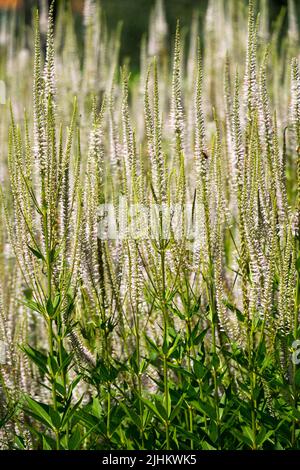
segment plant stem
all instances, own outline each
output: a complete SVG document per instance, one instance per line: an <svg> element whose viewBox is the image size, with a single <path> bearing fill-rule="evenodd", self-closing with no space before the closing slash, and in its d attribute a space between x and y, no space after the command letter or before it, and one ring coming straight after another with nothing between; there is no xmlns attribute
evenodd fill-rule
<svg viewBox="0 0 300 470"><path fill-rule="evenodd" d="M169 407L169 395L168 372L168 366L167 361L169 345L168 328L169 324L168 317L168 313L166 303L166 283L165 260L165 247L163 239L163 234L162 215L160 216L161 238L160 254L161 260L162 288L162 302L164 335L163 346L164 351L163 358L163 365L164 387L165 408L168 415ZM166 446L167 450L170 450L169 420L169 415L165 422Z"/></svg>

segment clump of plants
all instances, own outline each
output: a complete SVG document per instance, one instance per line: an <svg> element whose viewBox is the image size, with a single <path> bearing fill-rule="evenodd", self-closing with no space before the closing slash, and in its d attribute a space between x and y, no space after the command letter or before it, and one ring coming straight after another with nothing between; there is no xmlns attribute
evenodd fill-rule
<svg viewBox="0 0 300 470"><path fill-rule="evenodd" d="M294 2L290 0L288 33L283 32L284 10L273 27L269 28L268 1L260 1L261 16L257 16L257 6L250 0L247 13L245 2L210 0L203 27L204 35L199 38L199 18L195 13L188 44L177 22L173 52L168 52L167 27L162 5L159 0L151 17L149 42L142 40L140 76L131 78L128 65L119 66L120 29L112 33L107 32L98 2L85 1L84 41L76 33L71 12L62 6L54 25L52 4L50 8L47 35L41 37L39 15L35 13L34 38L29 34L30 55L26 60L33 64L33 79L25 73L24 82L34 89L32 102L27 95L7 105L7 120L1 123L1 135L7 135L5 149L1 148L0 313L1 362L0 367L0 436L2 449L155 449L254 450L299 448L300 392L299 352L300 257L299 244L300 178L300 77L298 57L299 33ZM7 75L15 65L7 60ZM76 50L80 39L84 43L80 53ZM7 35L7 49L14 37ZM46 43L45 56L40 40Z"/></svg>

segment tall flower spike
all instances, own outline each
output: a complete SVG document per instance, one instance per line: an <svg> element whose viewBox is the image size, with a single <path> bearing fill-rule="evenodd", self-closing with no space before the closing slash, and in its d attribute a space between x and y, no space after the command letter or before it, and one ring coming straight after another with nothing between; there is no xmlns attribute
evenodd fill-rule
<svg viewBox="0 0 300 470"><path fill-rule="evenodd" d="M239 77L238 72L236 72L235 85L234 103L233 108L233 136L234 158L234 166L235 172L234 179L236 184L239 185L242 183L242 179L244 158L244 153L242 141L242 133L240 119L240 112L239 89Z"/></svg>
<svg viewBox="0 0 300 470"><path fill-rule="evenodd" d="M117 126L115 120L115 99L114 80L113 78L111 88L109 92L108 103L109 125L110 149L110 156L111 166L113 174L120 170L120 145L118 135L118 131Z"/></svg>
<svg viewBox="0 0 300 470"><path fill-rule="evenodd" d="M248 122L252 117L252 113L256 106L257 102L257 70L256 72L257 64L257 27L255 23L255 17L254 10L255 0L249 0L248 27L248 40L246 58L245 88L246 100L247 118Z"/></svg>
<svg viewBox="0 0 300 470"><path fill-rule="evenodd" d="M33 91L33 105L34 127L34 146L35 156L40 168L42 179L43 181L46 164L45 146L46 148L45 125L44 119L45 112L42 99L43 95L43 88L41 72L41 49L40 44L39 21L39 17L38 12L36 12L35 23L35 45L34 68Z"/></svg>
<svg viewBox="0 0 300 470"><path fill-rule="evenodd" d="M205 132L204 118L203 109L202 98L203 76L202 62L201 53L200 41L198 38L198 48L197 69L197 73L195 93L195 114L196 118L195 141L195 152L196 164L198 168L198 171L201 171L201 166L204 161L203 152L206 152Z"/></svg>
<svg viewBox="0 0 300 470"><path fill-rule="evenodd" d="M44 74L45 86L45 97L47 100L50 95L53 101L55 94L55 75L54 52L54 21L53 17L54 13L54 8L55 0L53 0L50 7L48 19L48 27L46 49L46 58Z"/></svg>
<svg viewBox="0 0 300 470"><path fill-rule="evenodd" d="M195 141L195 154L197 177L197 223L196 221L198 236L203 239L205 247L204 251L206 259L210 258L211 254L210 216L208 192L208 178L209 158L207 152L205 141L205 132L204 119L202 107L202 87L203 79L202 64L200 48L200 42L198 42L198 52L197 71L196 88L195 93L196 97L195 102L196 109L195 112L196 118Z"/></svg>
<svg viewBox="0 0 300 470"><path fill-rule="evenodd" d="M267 76L266 72L268 56L268 48L265 53L263 61L260 72L260 123L264 131L264 135L267 151L268 156L268 160L270 167L270 171L272 171L271 161L271 157L273 152L273 127L270 109L269 99L268 95L267 86Z"/></svg>
<svg viewBox="0 0 300 470"><path fill-rule="evenodd" d="M70 126L68 130L66 145L62 158L62 162L59 174L58 196L60 211L60 243L62 244L61 257L61 261L66 260L68 264L70 260L70 245L72 208L70 190L70 177L71 157L77 114L77 102L75 99L72 118Z"/></svg>
<svg viewBox="0 0 300 470"><path fill-rule="evenodd" d="M184 120L182 99L181 86L181 52L180 29L180 25L178 20L176 29L175 44L173 64L172 85L171 117L172 126L174 134L175 142L175 149L177 157L177 162L179 162L179 155L183 152L184 132Z"/></svg>
<svg viewBox="0 0 300 470"><path fill-rule="evenodd" d="M156 58L154 60L153 65L154 73L153 96L153 112L150 105L149 80L150 82L150 66L149 68L146 81L145 95L144 99L145 105L145 119L149 153L151 160L151 164L153 184L156 193L160 203L164 202L166 198L166 190L165 163L162 148L162 140L161 121L159 113L160 112L159 101L158 75Z"/></svg>
<svg viewBox="0 0 300 470"><path fill-rule="evenodd" d="M129 110L128 97L129 93L128 86L128 81L129 77L125 66L122 71L122 83L123 87L122 102L122 118L123 140L123 161L125 168L125 175L127 180L127 184L129 184L133 159L134 152L133 133L130 117Z"/></svg>
<svg viewBox="0 0 300 470"><path fill-rule="evenodd" d="M226 55L224 71L224 88L225 110L226 127L227 147L230 155L231 155L233 135L232 134L232 95L230 75L230 60L228 52Z"/></svg>
<svg viewBox="0 0 300 470"><path fill-rule="evenodd" d="M158 76L157 63L156 59L154 59L154 129L154 145L158 176L158 182L160 202L165 202L166 195L166 191L165 184L166 186L165 175L165 165L163 153L162 148L162 135L160 115L159 96Z"/></svg>
<svg viewBox="0 0 300 470"><path fill-rule="evenodd" d="M197 61L198 37L198 32L199 16L198 12L194 11L193 14L189 43L189 50L186 68L187 80L185 92L186 125L185 128L185 145L187 160L190 161L193 159L194 151L195 125L195 107L194 103L195 91L195 84L197 73Z"/></svg>
<svg viewBox="0 0 300 470"><path fill-rule="evenodd" d="M158 171L155 156L154 133L153 114L151 109L150 100L150 94L149 90L150 84L150 78L151 66L149 66L146 78L144 98L145 125L148 146L148 150L151 162L152 180L155 190L157 187L158 175Z"/></svg>
<svg viewBox="0 0 300 470"><path fill-rule="evenodd" d="M300 82L299 63L295 57L292 61L292 121L294 129L296 135L297 149L297 189L298 193L297 208L297 216L298 220L296 221L297 227L296 229L299 235L300 229Z"/></svg>
<svg viewBox="0 0 300 470"><path fill-rule="evenodd" d="M291 66L292 70L292 75L291 79L292 87L291 93L292 101L291 105L292 107L291 111L292 113L292 122L296 136L297 140L297 146L300 147L300 81L299 64L297 59L293 57Z"/></svg>

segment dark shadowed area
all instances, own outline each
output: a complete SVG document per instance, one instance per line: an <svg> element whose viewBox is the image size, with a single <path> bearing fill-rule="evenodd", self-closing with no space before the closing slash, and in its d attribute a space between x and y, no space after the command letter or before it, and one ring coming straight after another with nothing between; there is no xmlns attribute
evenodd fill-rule
<svg viewBox="0 0 300 470"><path fill-rule="evenodd" d="M155 4L155 0L99 0L103 7L103 13L109 28L116 28L119 23L122 23L121 58L130 58L131 68L136 69L139 63L140 45L143 35L148 31L149 17ZM173 35L177 19L180 19L181 25L187 29L194 11L198 9L200 23L202 23L207 6L208 0L164 0L167 21L170 35ZM18 16L25 12L27 24L30 21L32 9L37 6L41 7L41 3L51 3L46 0L0 0L0 8L5 11L14 9L18 11ZM282 8L286 7L288 0L269 0L270 18L271 23L276 18ZM75 16L81 15L84 4L84 0L56 0L56 5L66 4L71 3ZM297 3L300 11L300 2ZM78 20L78 28L80 24Z"/></svg>

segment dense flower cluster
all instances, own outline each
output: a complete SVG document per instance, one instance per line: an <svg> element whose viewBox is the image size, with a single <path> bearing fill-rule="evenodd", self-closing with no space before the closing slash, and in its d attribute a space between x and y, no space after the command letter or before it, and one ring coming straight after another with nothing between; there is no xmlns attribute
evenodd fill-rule
<svg viewBox="0 0 300 470"><path fill-rule="evenodd" d="M296 448L300 446L296 427L299 417L299 371L292 359L293 343L299 336L300 274L299 239L300 201L300 77L298 57L299 32L294 1L289 1L289 30L284 42L279 44L282 17L272 32L268 26L268 1L261 1L262 21L257 17L253 0L249 0L248 25L243 1L210 0L206 16L203 42L198 38L198 15L193 18L188 53L178 21L172 64L167 50L167 28L162 1L158 0L150 21L148 46L142 46L140 75L133 81L125 64L119 71L120 30L108 33L98 1L85 0L83 55L77 55L78 41L71 12L61 4L56 24L50 7L45 58L42 51L38 13L35 19L35 33L27 62L33 66L33 102L12 77L7 90L12 97L9 122L1 123L0 134L9 149L1 151L1 186L0 277L0 339L5 345L5 363L0 363L1 447L36 448L182 448ZM0 32L5 41L7 80L19 72L18 47L8 32ZM154 222L148 212L143 220L138 211L151 206L162 208L156 212L156 236L130 236L128 227L139 220L136 230L152 231ZM107 220L100 208L110 204L114 210L121 237L99 236L107 233ZM175 225L174 207L189 224ZM26 87L31 87L32 80L27 66L23 76ZM28 114L22 119L21 110L25 105ZM8 55L11 47L15 47L15 57Z"/></svg>

